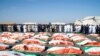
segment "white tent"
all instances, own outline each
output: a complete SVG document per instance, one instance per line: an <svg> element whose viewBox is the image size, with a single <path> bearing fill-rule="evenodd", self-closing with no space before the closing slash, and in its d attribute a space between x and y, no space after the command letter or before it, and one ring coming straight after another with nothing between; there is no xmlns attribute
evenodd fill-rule
<svg viewBox="0 0 100 56"><path fill-rule="evenodd" d="M100 24L100 16L89 16L87 17L86 17L80 20L77 20L73 23L75 24L79 24L88 25L86 24L91 25L96 25Z"/></svg>
<svg viewBox="0 0 100 56"><path fill-rule="evenodd" d="M82 25L82 24L81 20L77 20L73 23L76 25Z"/></svg>
<svg viewBox="0 0 100 56"><path fill-rule="evenodd" d="M82 23L84 25L88 25L86 24L91 25L97 25L97 22L96 21L92 19L87 19L89 20L83 20Z"/></svg>

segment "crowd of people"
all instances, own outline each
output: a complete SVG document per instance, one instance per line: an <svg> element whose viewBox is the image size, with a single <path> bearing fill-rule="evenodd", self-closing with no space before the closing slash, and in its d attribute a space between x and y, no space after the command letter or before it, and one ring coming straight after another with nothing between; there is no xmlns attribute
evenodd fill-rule
<svg viewBox="0 0 100 56"><path fill-rule="evenodd" d="M91 34L96 34L94 33L99 34L100 34L100 25L79 25L75 26L76 28L75 29L80 33L89 34L93 33Z"/></svg>
<svg viewBox="0 0 100 56"><path fill-rule="evenodd" d="M34 25L36 24L31 25L21 24L14 24L10 25L4 24L0 24L0 31L3 32L7 31L12 32L63 32L68 33L66 32L70 33L74 32L78 33L91 34L91 33L96 34L94 33L99 34L100 34L100 25L76 25L72 24L74 25L71 24L59 25L45 24L40 24Z"/></svg>

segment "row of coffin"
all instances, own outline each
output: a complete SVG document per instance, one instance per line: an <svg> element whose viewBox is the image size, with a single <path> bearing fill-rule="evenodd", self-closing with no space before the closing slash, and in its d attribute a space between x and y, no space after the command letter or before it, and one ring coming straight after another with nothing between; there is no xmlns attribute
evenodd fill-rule
<svg viewBox="0 0 100 56"><path fill-rule="evenodd" d="M30 32L26 33L20 33L16 32L14 33L8 32L4 32L0 34L0 49L1 51L5 50L5 51L10 49L11 50L23 52L32 53L39 53L37 54L45 52L49 54L74 54L83 55L81 54L86 53L90 55L100 55L100 42L95 40L92 40L81 34L69 33L55 33L51 34L46 32L34 33L33 32L29 33ZM94 34L90 35L93 36L100 37L98 34L96 34L92 35ZM76 47L75 45L76 45L80 46L80 47ZM82 45L83 46L85 47L83 47L81 48ZM89 34L88 36L90 36Z"/></svg>

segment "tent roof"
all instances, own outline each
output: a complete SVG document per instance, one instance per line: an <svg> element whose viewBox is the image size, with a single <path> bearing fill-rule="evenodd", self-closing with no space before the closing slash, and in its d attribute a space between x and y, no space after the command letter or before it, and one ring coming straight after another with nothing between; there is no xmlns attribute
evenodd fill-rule
<svg viewBox="0 0 100 56"><path fill-rule="evenodd" d="M76 20L74 23L74 24L78 24L82 23L84 25L88 24L91 25L95 25L100 24L100 16L90 16L86 17L80 20Z"/></svg>

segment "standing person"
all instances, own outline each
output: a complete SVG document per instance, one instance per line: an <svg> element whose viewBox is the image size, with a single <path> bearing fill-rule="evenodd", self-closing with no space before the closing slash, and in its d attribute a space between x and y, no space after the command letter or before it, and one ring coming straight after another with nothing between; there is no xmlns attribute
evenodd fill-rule
<svg viewBox="0 0 100 56"><path fill-rule="evenodd" d="M43 32L46 32L46 25L44 23L43 28Z"/></svg>
<svg viewBox="0 0 100 56"><path fill-rule="evenodd" d="M62 30L60 31L64 32L64 26L66 25L62 25L61 29L62 27Z"/></svg>
<svg viewBox="0 0 100 56"><path fill-rule="evenodd" d="M54 25L54 32L57 32L57 25Z"/></svg>
<svg viewBox="0 0 100 56"><path fill-rule="evenodd" d="M67 34L70 30L70 26L69 25L65 25L65 31Z"/></svg>
<svg viewBox="0 0 100 56"><path fill-rule="evenodd" d="M84 27L84 34L88 33L86 32L87 28L85 24Z"/></svg>
<svg viewBox="0 0 100 56"><path fill-rule="evenodd" d="M5 33L5 24L3 24L3 30Z"/></svg>
<svg viewBox="0 0 100 56"><path fill-rule="evenodd" d="M41 24L39 24L39 32L41 32Z"/></svg>
<svg viewBox="0 0 100 56"><path fill-rule="evenodd" d="M69 25L65 25L64 29L65 31L63 32L71 32L71 26Z"/></svg>
<svg viewBox="0 0 100 56"><path fill-rule="evenodd" d="M86 25L83 25L83 32L85 35L86 29Z"/></svg>
<svg viewBox="0 0 100 56"><path fill-rule="evenodd" d="M33 29L33 25L31 23L30 28L30 32L31 32L35 31Z"/></svg>
<svg viewBox="0 0 100 56"><path fill-rule="evenodd" d="M28 24L27 25L27 31L30 32L31 27L30 26L32 25Z"/></svg>
<svg viewBox="0 0 100 56"><path fill-rule="evenodd" d="M1 31L4 32L4 27L2 23L1 26Z"/></svg>
<svg viewBox="0 0 100 56"><path fill-rule="evenodd" d="M21 25L17 24L18 33L19 32L21 32L21 28L20 30Z"/></svg>
<svg viewBox="0 0 100 56"><path fill-rule="evenodd" d="M24 24L23 29L24 32L27 32L27 26L28 25Z"/></svg>
<svg viewBox="0 0 100 56"><path fill-rule="evenodd" d="M14 26L13 24L13 28L14 32L17 32L18 31L16 23Z"/></svg>
<svg viewBox="0 0 100 56"><path fill-rule="evenodd" d="M38 32L40 32L40 25L38 23Z"/></svg>
<svg viewBox="0 0 100 56"><path fill-rule="evenodd" d="M7 31L7 27L5 23L4 26L4 31Z"/></svg>
<svg viewBox="0 0 100 56"><path fill-rule="evenodd" d="M67 25L65 25L64 27L64 31L66 34L67 30Z"/></svg>
<svg viewBox="0 0 100 56"><path fill-rule="evenodd" d="M13 29L13 24L11 24L11 32L15 31Z"/></svg>
<svg viewBox="0 0 100 56"><path fill-rule="evenodd" d="M74 26L70 25L70 33L74 32L73 31L73 27Z"/></svg>
<svg viewBox="0 0 100 56"><path fill-rule="evenodd" d="M14 25L13 23L13 32L15 32Z"/></svg>
<svg viewBox="0 0 100 56"><path fill-rule="evenodd" d="M83 33L84 26L82 24L81 26L80 33Z"/></svg>
<svg viewBox="0 0 100 56"><path fill-rule="evenodd" d="M50 26L51 25L47 24L47 32L50 32Z"/></svg>
<svg viewBox="0 0 100 56"><path fill-rule="evenodd" d="M85 27L85 34L88 34L89 32L89 27L88 23Z"/></svg>
<svg viewBox="0 0 100 56"><path fill-rule="evenodd" d="M47 24L45 24L45 31L48 32Z"/></svg>
<svg viewBox="0 0 100 56"><path fill-rule="evenodd" d="M33 32L33 25L31 23L30 28L30 32Z"/></svg>
<svg viewBox="0 0 100 56"><path fill-rule="evenodd" d="M47 30L47 25L45 23L44 28L44 32L48 31Z"/></svg>
<svg viewBox="0 0 100 56"><path fill-rule="evenodd" d="M42 25L42 29L41 27L42 32L44 32L44 25Z"/></svg>
<svg viewBox="0 0 100 56"><path fill-rule="evenodd" d="M51 30L52 28L52 32L55 32L55 25L52 25Z"/></svg>
<svg viewBox="0 0 100 56"><path fill-rule="evenodd" d="M75 32L78 33L78 25L75 25Z"/></svg>
<svg viewBox="0 0 100 56"><path fill-rule="evenodd" d="M72 25L73 31L74 33L75 31L75 25L74 24Z"/></svg>
<svg viewBox="0 0 100 56"><path fill-rule="evenodd" d="M5 27L5 31L8 31L8 24L6 24Z"/></svg>
<svg viewBox="0 0 100 56"><path fill-rule="evenodd" d="M43 32L43 27L45 26L41 25L41 32Z"/></svg>
<svg viewBox="0 0 100 56"><path fill-rule="evenodd" d="M38 32L38 25L36 24L34 25L35 29L35 32Z"/></svg>
<svg viewBox="0 0 100 56"><path fill-rule="evenodd" d="M20 30L21 32L25 32L22 30L24 30L23 25L21 23Z"/></svg>
<svg viewBox="0 0 100 56"><path fill-rule="evenodd" d="M62 25L59 25L59 32L62 32Z"/></svg>
<svg viewBox="0 0 100 56"><path fill-rule="evenodd" d="M81 25L76 25L75 28L76 29L75 32L79 33L81 30Z"/></svg>
<svg viewBox="0 0 100 56"><path fill-rule="evenodd" d="M96 25L90 25L89 28L89 33L95 34L96 32Z"/></svg>
<svg viewBox="0 0 100 56"><path fill-rule="evenodd" d="M42 32L42 25L40 24L38 24L38 32Z"/></svg>
<svg viewBox="0 0 100 56"><path fill-rule="evenodd" d="M48 27L49 29L49 24L45 24L45 31L48 32L49 31Z"/></svg>
<svg viewBox="0 0 100 56"><path fill-rule="evenodd" d="M93 30L92 33L95 34L96 32L96 25L92 25Z"/></svg>
<svg viewBox="0 0 100 56"><path fill-rule="evenodd" d="M96 34L98 34L99 28L98 26L100 25L96 25Z"/></svg>
<svg viewBox="0 0 100 56"><path fill-rule="evenodd" d="M26 24L26 32L28 32L28 24Z"/></svg>
<svg viewBox="0 0 100 56"><path fill-rule="evenodd" d="M67 25L67 32L71 32L71 26L69 25Z"/></svg>
<svg viewBox="0 0 100 56"><path fill-rule="evenodd" d="M83 25L83 28L82 33L86 34L85 33L85 31L86 25Z"/></svg>
<svg viewBox="0 0 100 56"><path fill-rule="evenodd" d="M27 32L30 32L30 25L28 24L26 25L27 29Z"/></svg>
<svg viewBox="0 0 100 56"><path fill-rule="evenodd" d="M91 35L93 28L92 30L92 25L89 25L89 32Z"/></svg>
<svg viewBox="0 0 100 56"><path fill-rule="evenodd" d="M30 31L35 32L35 24L33 24L31 25L32 29L32 30Z"/></svg>
<svg viewBox="0 0 100 56"><path fill-rule="evenodd" d="M13 31L12 30L12 28L10 24L9 23L8 27L7 27L9 32Z"/></svg>
<svg viewBox="0 0 100 56"><path fill-rule="evenodd" d="M42 25L40 24L39 26L40 30L39 28L40 31L38 32L42 32Z"/></svg>
<svg viewBox="0 0 100 56"><path fill-rule="evenodd" d="M75 32L77 32L77 26L79 25L75 25Z"/></svg>
<svg viewBox="0 0 100 56"><path fill-rule="evenodd" d="M49 33L51 29L51 22L49 22L49 25L48 23L47 27Z"/></svg>
<svg viewBox="0 0 100 56"><path fill-rule="evenodd" d="M59 32L59 25L56 25L56 32Z"/></svg>
<svg viewBox="0 0 100 56"><path fill-rule="evenodd" d="M1 31L1 24L0 26L0 33Z"/></svg>
<svg viewBox="0 0 100 56"><path fill-rule="evenodd" d="M100 34L100 24L98 27L98 34Z"/></svg>
<svg viewBox="0 0 100 56"><path fill-rule="evenodd" d="M67 31L68 33L72 30L71 29L70 25L67 25Z"/></svg>

